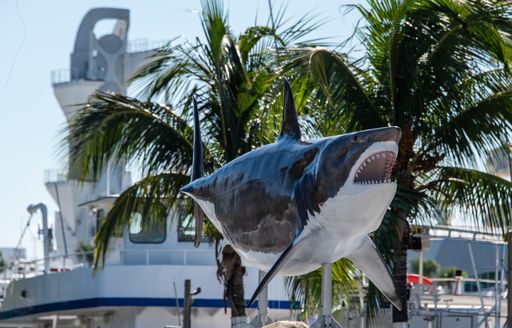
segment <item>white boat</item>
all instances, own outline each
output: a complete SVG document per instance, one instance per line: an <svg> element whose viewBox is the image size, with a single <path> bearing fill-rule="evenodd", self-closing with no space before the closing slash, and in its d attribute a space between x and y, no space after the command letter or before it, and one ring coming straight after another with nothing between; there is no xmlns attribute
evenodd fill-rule
<svg viewBox="0 0 512 328"><path fill-rule="evenodd" d="M192 327L230 327L230 306L223 301L224 286L216 279L217 266L213 246L204 241L199 248L194 248L190 237L194 232L186 227L186 220L178 213L172 213L164 227L146 231L135 224L120 236L111 240L104 267L94 272L91 266L91 253L75 252L83 245L90 245L99 225L118 195L131 185L131 175L125 169L124 163L110 163L96 183L78 183L70 172L49 171L46 175L46 187L58 205L53 232L56 238L57 249L50 252L50 233L45 232L45 259L15 264L4 271L0 286L3 290L0 312L0 327L131 327L138 328L180 326L183 322L184 281L190 279L192 288L201 287L200 293L194 296L192 306ZM130 46L128 40L129 10L98 7L88 12L80 24L71 58L71 69L52 72L52 83L55 95L68 121L72 118L79 107L75 105L87 102L89 95L97 89L126 93L125 80L151 53L151 44L138 41ZM275 319L289 319L290 305L282 277L271 282L268 291L269 315ZM245 281L246 298L257 288L258 270L248 266ZM116 20L113 31L103 36L94 35L94 25L103 20ZM254 317L257 310L251 309L247 312Z"/></svg>

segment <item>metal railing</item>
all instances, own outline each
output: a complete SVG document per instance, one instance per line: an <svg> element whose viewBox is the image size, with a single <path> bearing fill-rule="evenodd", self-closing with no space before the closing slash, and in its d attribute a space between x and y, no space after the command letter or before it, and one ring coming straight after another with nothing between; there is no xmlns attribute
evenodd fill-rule
<svg viewBox="0 0 512 328"><path fill-rule="evenodd" d="M71 73L70 69L59 69L55 70L51 70L51 84L54 85L59 84L66 83L71 81Z"/></svg>
<svg viewBox="0 0 512 328"><path fill-rule="evenodd" d="M160 48L165 46L169 44L171 40L167 40L149 41L148 39L143 38L139 39L129 40L127 47L127 52L131 53L140 52L144 52Z"/></svg>
<svg viewBox="0 0 512 328"><path fill-rule="evenodd" d="M39 276L45 274L44 270L44 258L29 261L25 260L21 260L15 261L6 266L0 268L0 307L6 296L7 288L8 284L14 281ZM63 255L58 255L50 256L50 269L46 274L51 274L61 272L70 271L78 268L91 267L93 263L92 260L93 251L87 252L77 252L67 256Z"/></svg>
<svg viewBox="0 0 512 328"><path fill-rule="evenodd" d="M67 171L52 169L46 169L48 170L44 170L44 183L53 183L67 181L68 179L68 173Z"/></svg>
<svg viewBox="0 0 512 328"><path fill-rule="evenodd" d="M132 265L196 265L205 266L216 265L213 251L205 249L143 249L122 249L110 253L107 257L114 255L117 251L120 255L120 261L106 261L105 266ZM85 268L92 267L93 263L93 255L94 251L78 252L67 255L56 255L50 256L50 269L48 274L73 270L79 268ZM45 273L43 268L44 258L27 261L23 260L11 263L8 267L0 268L1 275L5 281L15 280L40 275Z"/></svg>
<svg viewBox="0 0 512 328"><path fill-rule="evenodd" d="M93 255L94 251L78 252L67 255L58 255L50 256L50 267L49 272L44 272L44 258L27 261L23 259L12 263L4 267L0 267L0 306L5 298L8 284L13 281L38 276L45 274L52 274L70 271L81 268L89 268L93 266ZM206 249L125 249L113 251L110 255L115 255L117 252L120 256L119 261L106 261L105 266L134 265L184 265L211 266L216 265L213 251Z"/></svg>
<svg viewBox="0 0 512 328"><path fill-rule="evenodd" d="M411 295L409 303L412 315L419 315L424 317L424 320L429 321L439 320L444 315L450 313L459 315L464 314L477 315L475 327L479 327L489 318L499 321L502 316L501 309L503 302L506 289L506 283L502 280L455 277L453 278L431 278L432 285L420 284L413 285L411 289ZM479 290L478 294L463 292L463 284L468 282L475 283L486 283L493 286L495 287L486 289L490 294L485 295Z"/></svg>
<svg viewBox="0 0 512 328"><path fill-rule="evenodd" d="M178 249L124 249L120 251L121 255L121 264L126 265L199 265L205 266L216 265L214 254L211 250L200 250Z"/></svg>
<svg viewBox="0 0 512 328"><path fill-rule="evenodd" d="M472 240L485 241L491 242L497 244L505 244L505 242L502 235L489 231L475 230L471 230L466 228L462 228L447 226L437 225L435 226L414 226L414 229L418 231L418 233L413 234L418 237L446 237L454 239Z"/></svg>
<svg viewBox="0 0 512 328"><path fill-rule="evenodd" d="M79 74L79 70L76 68L67 68L63 69L59 69L53 70L51 72L51 82L52 86L65 83L68 83L77 78Z"/></svg>

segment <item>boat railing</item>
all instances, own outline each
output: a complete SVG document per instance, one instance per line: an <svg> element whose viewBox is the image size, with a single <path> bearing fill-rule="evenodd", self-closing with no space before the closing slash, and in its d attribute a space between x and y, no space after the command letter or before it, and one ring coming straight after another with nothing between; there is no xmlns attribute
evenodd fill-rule
<svg viewBox="0 0 512 328"><path fill-rule="evenodd" d="M450 278L430 278L429 284L412 284L409 302L412 314L425 316L432 315L432 319L437 315L435 311L450 311L454 313L464 311L474 311L471 313L478 313L485 318L492 317L499 318L502 306L504 302L506 287L503 279L493 280L495 279L467 278L459 276ZM464 284L468 283L475 284L487 285L487 288L481 288L477 293L464 291Z"/></svg>
<svg viewBox="0 0 512 328"><path fill-rule="evenodd" d="M66 181L68 180L68 172L63 170L47 169L48 170L44 170L44 182L47 183L54 183Z"/></svg>
<svg viewBox="0 0 512 328"><path fill-rule="evenodd" d="M210 266L216 264L213 251L208 249L123 249L111 251L108 255L104 266L129 265L189 265ZM28 260L22 260L14 262L5 268L0 268L0 273L3 278L2 282L27 278L44 274L50 274L75 270L81 268L91 268L94 264L94 251L88 251L86 252L78 252L66 255L53 255L49 257L49 272L44 273L44 258L27 261ZM117 260L113 259L116 253L120 255Z"/></svg>
<svg viewBox="0 0 512 328"><path fill-rule="evenodd" d="M480 229L471 229L467 227L458 227L438 225L432 226L425 226L417 225L412 228L416 231L414 235L418 237L424 237L428 238L435 237L443 237L448 238L475 241L484 241L489 242L500 245L506 243L502 235L493 231L487 231Z"/></svg>
<svg viewBox="0 0 512 328"><path fill-rule="evenodd" d="M213 251L208 249L124 249L120 251L121 255L121 263L124 265L199 265L208 266L216 264Z"/></svg>
<svg viewBox="0 0 512 328"><path fill-rule="evenodd" d="M478 283L484 285L495 287L496 283L500 283L500 280L489 279L460 277L455 277L451 278L428 278L433 284L413 284L412 286L419 292L423 295L458 295L469 294L463 291L465 284L470 283ZM494 289L491 288L485 288L481 288L489 291L492 289L492 297L494 297Z"/></svg>
<svg viewBox="0 0 512 328"><path fill-rule="evenodd" d="M22 279L45 274L44 269L45 258L39 258L39 259L29 260L21 259L23 260L14 261L4 268L0 268L3 279L8 281ZM85 252L77 252L66 255L51 255L49 258L50 265L48 274L59 272L70 271L77 268L90 267L93 265L93 261L94 251L89 251Z"/></svg>
<svg viewBox="0 0 512 328"><path fill-rule="evenodd" d="M79 73L79 69L77 68L63 68L65 69L60 69L52 70L51 73L51 85L53 86L70 82L77 77Z"/></svg>
<svg viewBox="0 0 512 328"><path fill-rule="evenodd" d="M79 180L70 176L69 172L65 170L53 169L47 169L45 170L44 171L44 183L55 183ZM93 182L95 181L91 177L88 177L80 179L81 182Z"/></svg>
<svg viewBox="0 0 512 328"><path fill-rule="evenodd" d="M144 38L139 38L141 39L137 39L129 40L128 43L127 48L127 52L131 53L140 52L144 52L154 50L163 47L167 45L172 41L168 40L164 40L150 41L149 40Z"/></svg>

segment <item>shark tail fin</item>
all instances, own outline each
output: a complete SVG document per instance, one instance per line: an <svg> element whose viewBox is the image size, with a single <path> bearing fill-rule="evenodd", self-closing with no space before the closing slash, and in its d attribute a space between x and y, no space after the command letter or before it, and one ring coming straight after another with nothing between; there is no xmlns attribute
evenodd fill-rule
<svg viewBox="0 0 512 328"><path fill-rule="evenodd" d="M247 306L250 307L265 287L269 284L272 279L279 271L288 258L292 255L295 248L300 241L296 238L284 251L277 260L272 267L266 274L259 284L252 296Z"/></svg>
<svg viewBox="0 0 512 328"><path fill-rule="evenodd" d="M402 301L398 296L393 281L381 255L371 239L367 236L360 247L352 254L348 257L356 267L366 274L369 279L382 293L400 312L402 308Z"/></svg>
<svg viewBox="0 0 512 328"><path fill-rule="evenodd" d="M293 138L297 140L301 140L301 133L298 121L296 110L294 103L293 96L289 83L285 78L283 81L283 103L282 124L282 128L278 140L283 137L288 136Z"/></svg>
<svg viewBox="0 0 512 328"><path fill-rule="evenodd" d="M203 149L200 126L199 115L196 100L194 96L193 101L193 112L194 130L193 155L191 181L201 178L203 175ZM197 247L200 245L202 235L204 214L201 208L195 201L194 205L195 233L194 246Z"/></svg>

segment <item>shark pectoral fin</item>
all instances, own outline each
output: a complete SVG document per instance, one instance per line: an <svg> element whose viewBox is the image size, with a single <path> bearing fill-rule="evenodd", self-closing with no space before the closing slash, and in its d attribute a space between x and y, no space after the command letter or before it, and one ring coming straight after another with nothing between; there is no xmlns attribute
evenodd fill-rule
<svg viewBox="0 0 512 328"><path fill-rule="evenodd" d="M348 257L358 269L365 273L370 280L383 294L397 309L402 310L402 305L401 300L398 296L391 276L379 252L371 239L367 235L361 246L352 254L348 256Z"/></svg>
<svg viewBox="0 0 512 328"><path fill-rule="evenodd" d="M293 251L300 241L296 238L284 251L277 260L272 267L266 274L262 280L259 284L252 296L249 302L248 307L252 305L261 292L269 283L272 279L279 271L288 258L293 254Z"/></svg>

